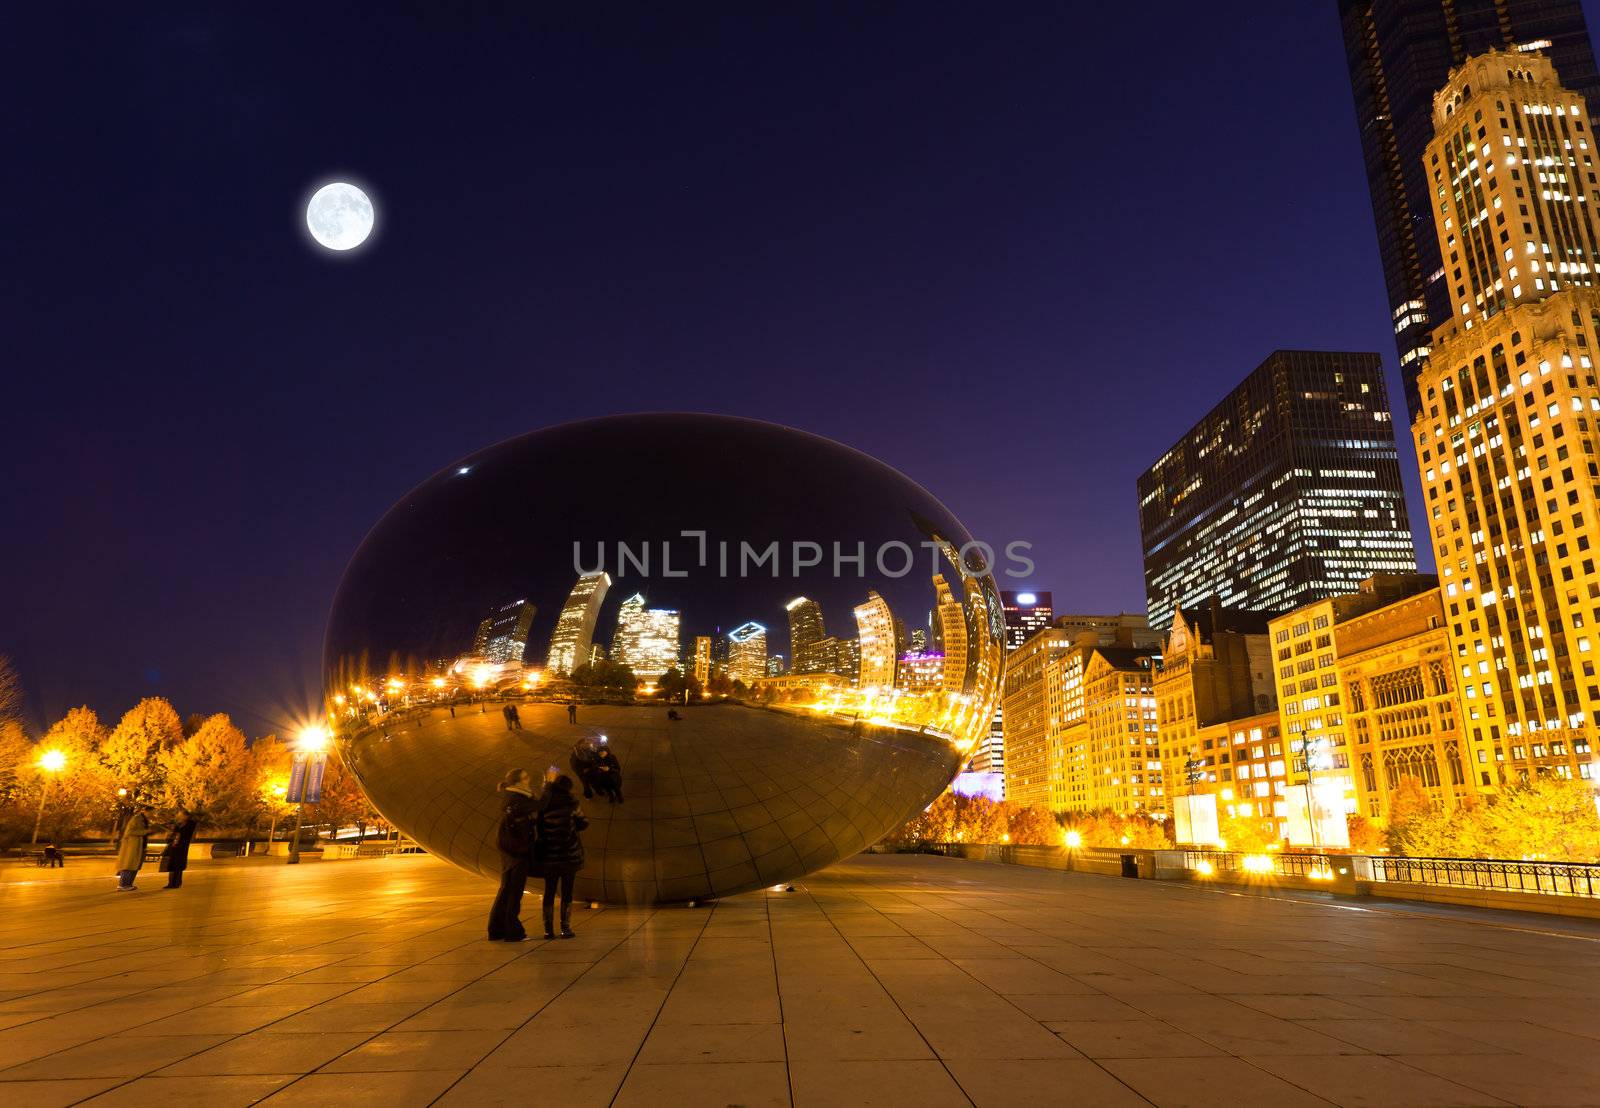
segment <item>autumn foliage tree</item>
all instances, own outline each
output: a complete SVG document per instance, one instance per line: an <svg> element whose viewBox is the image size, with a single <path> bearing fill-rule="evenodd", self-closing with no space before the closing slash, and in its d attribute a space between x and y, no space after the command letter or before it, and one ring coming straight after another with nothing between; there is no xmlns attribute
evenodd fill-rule
<svg viewBox="0 0 1600 1108"><path fill-rule="evenodd" d="M158 752L161 806L171 809L184 808L212 828L244 830L257 816L256 771L244 735L225 714L215 714L198 723L189 737Z"/></svg>
<svg viewBox="0 0 1600 1108"><path fill-rule="evenodd" d="M183 742L183 721L171 704L163 698L151 697L142 700L125 714L100 748L100 758L120 787L126 787L134 798L151 802L160 796L162 784L161 753Z"/></svg>

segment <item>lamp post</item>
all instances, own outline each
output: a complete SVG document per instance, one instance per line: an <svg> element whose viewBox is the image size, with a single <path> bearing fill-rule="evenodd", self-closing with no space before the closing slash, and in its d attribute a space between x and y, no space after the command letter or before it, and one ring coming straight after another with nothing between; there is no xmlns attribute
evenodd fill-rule
<svg viewBox="0 0 1600 1108"><path fill-rule="evenodd" d="M302 729L298 737L294 755L294 761L286 798L296 804L295 824L286 864L298 864L300 860L300 840L305 802L316 803L320 800L321 781L326 762L329 733L323 725L311 725Z"/></svg>
<svg viewBox="0 0 1600 1108"><path fill-rule="evenodd" d="M51 749L41 754L37 764L44 776L31 844L37 844L42 822L43 813L51 785L56 777L66 766L66 756L61 750Z"/></svg>

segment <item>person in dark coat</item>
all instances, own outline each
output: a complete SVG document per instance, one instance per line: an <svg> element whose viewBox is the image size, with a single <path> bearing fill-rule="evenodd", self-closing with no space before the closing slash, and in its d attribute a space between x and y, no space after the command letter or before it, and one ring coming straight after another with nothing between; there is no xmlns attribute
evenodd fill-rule
<svg viewBox="0 0 1600 1108"><path fill-rule="evenodd" d="M159 864L159 869L168 873L168 880L165 888L174 889L181 887L184 873L187 867L188 855L198 824L192 813L184 809L179 809L174 822L169 830L167 840Z"/></svg>
<svg viewBox="0 0 1600 1108"><path fill-rule="evenodd" d="M528 936L520 918L520 908L528 877L539 805L533 794L531 777L526 769L513 769L506 774L499 787L505 798L503 814L497 829L497 844L502 860L502 879L488 921L488 938L492 941L523 942Z"/></svg>
<svg viewBox="0 0 1600 1108"><path fill-rule="evenodd" d="M535 848L536 864L545 879L542 905L546 939L554 939L553 923L554 905L559 885L561 901L560 915L561 937L565 939L576 937L570 927L572 899L575 877L585 860L580 833L589 826L573 793L574 782L570 776L558 775L546 788L538 806L538 830Z"/></svg>
<svg viewBox="0 0 1600 1108"><path fill-rule="evenodd" d="M522 726L520 718L520 711L516 705L512 704L507 706L505 710L508 722L508 729L518 730L522 730Z"/></svg>
<svg viewBox="0 0 1600 1108"><path fill-rule="evenodd" d="M608 745L602 744L595 756L593 771L594 789L614 804L622 803L622 774L620 763Z"/></svg>
<svg viewBox="0 0 1600 1108"><path fill-rule="evenodd" d="M577 702L574 700L567 703L567 711L569 724L575 724L577 721Z"/></svg>

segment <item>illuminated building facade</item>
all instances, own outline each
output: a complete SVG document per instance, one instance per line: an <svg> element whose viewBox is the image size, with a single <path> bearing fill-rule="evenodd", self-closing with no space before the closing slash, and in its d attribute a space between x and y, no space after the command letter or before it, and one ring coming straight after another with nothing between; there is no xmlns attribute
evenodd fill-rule
<svg viewBox="0 0 1600 1108"><path fill-rule="evenodd" d="M711 674L711 638L707 636L696 636L694 640L693 671L695 679L703 689L708 684Z"/></svg>
<svg viewBox="0 0 1600 1108"><path fill-rule="evenodd" d="M1361 584L1359 591L1317 601L1271 620L1269 626L1276 671L1277 698L1288 759L1287 785L1291 789L1317 790L1323 801L1349 814L1358 813L1358 801L1352 769L1352 746L1346 720L1335 629L1339 624L1436 587L1437 579L1428 575L1377 575ZM1271 814L1279 817L1288 815L1288 806ZM1291 803L1306 806L1298 797Z"/></svg>
<svg viewBox="0 0 1600 1108"><path fill-rule="evenodd" d="M1046 669L1050 660L1073 645L1070 633L1062 629L1047 627L1037 632L1007 656L1002 706L1005 729L1003 764L1006 800L1022 806L1049 804L1049 720L1046 685Z"/></svg>
<svg viewBox="0 0 1600 1108"><path fill-rule="evenodd" d="M479 629L483 644L479 652L488 662L504 665L520 665L524 657L528 636L537 608L522 598L497 608Z"/></svg>
<svg viewBox="0 0 1600 1108"><path fill-rule="evenodd" d="M629 666L636 677L643 681L651 681L677 667L680 653L680 617L676 610L646 608L643 594L635 594L623 603L619 611L612 643L611 660L616 663Z"/></svg>
<svg viewBox="0 0 1600 1108"><path fill-rule="evenodd" d="M1006 643L1008 653L1016 649L1037 631L1052 624L1053 598L1051 592L1001 591L1000 595L1006 628Z"/></svg>
<svg viewBox="0 0 1600 1108"><path fill-rule="evenodd" d="M1441 199L1436 234L1448 260L1452 316L1433 331L1432 352L1418 379L1422 408L1412 425L1462 697L1468 770L1473 788L1484 792L1535 774L1592 777L1591 737L1600 722L1600 554L1600 390L1592 357L1600 338L1600 292L1595 289L1599 200L1588 104L1557 83L1551 63L1538 55L1504 52L1473 58L1454 72L1434 100L1435 138L1428 148L1426 170Z"/></svg>
<svg viewBox="0 0 1600 1108"><path fill-rule="evenodd" d="M1471 56L1499 49L1522 54L1538 51L1550 59L1563 84L1593 102L1600 91L1600 77L1579 0L1340 0L1340 13L1354 99L1405 394L1407 411L1413 420L1420 410L1417 376L1431 345L1431 330L1451 319L1451 300L1441 252L1433 231L1434 187L1424 167L1424 152L1434 136L1433 94L1446 84L1450 71Z"/></svg>
<svg viewBox="0 0 1600 1108"><path fill-rule="evenodd" d="M1390 812L1390 799L1405 778L1415 778L1438 808L1450 811L1471 793L1462 727L1463 707L1441 590L1434 587L1337 624L1334 629L1344 713L1355 763L1354 781L1358 813L1372 819L1385 820Z"/></svg>
<svg viewBox="0 0 1600 1108"><path fill-rule="evenodd" d="M557 620L547 659L547 667L551 673L568 674L579 665L588 664L591 658L594 632L599 612L611 583L609 574L602 572L580 577L568 597Z"/></svg>
<svg viewBox="0 0 1600 1108"><path fill-rule="evenodd" d="M887 603L876 591L869 591L867 601L854 608L860 643L859 684L863 689L872 688L890 689L895 686L897 654L899 646L895 620Z"/></svg>
<svg viewBox="0 0 1600 1108"><path fill-rule="evenodd" d="M1057 616L1051 626L1024 644L1023 650L1008 657L1006 673L1006 745L1009 753L1016 730L1023 773L1040 781L1027 781L1027 803L1043 804L1054 811L1084 811L1089 802L1089 778L1082 768L1088 764L1084 675L1091 654L1099 647L1117 647L1154 653L1160 641L1141 615L1067 615ZM1013 673L1019 683L1015 703L1011 698ZM1021 724L1014 729L1009 723L1014 709ZM1034 641L1049 636L1040 653Z"/></svg>
<svg viewBox="0 0 1600 1108"><path fill-rule="evenodd" d="M1099 645L1090 651L1082 671L1083 717L1078 741L1085 746L1087 807L1091 810L1109 809L1121 815L1163 811L1161 763L1152 677L1159 656L1153 649Z"/></svg>
<svg viewBox="0 0 1600 1108"><path fill-rule="evenodd" d="M730 678L748 687L752 687L756 679L767 675L766 627L756 622L748 622L728 633L728 673Z"/></svg>
<svg viewBox="0 0 1600 1108"><path fill-rule="evenodd" d="M943 654L918 651L911 651L900 656L898 663L897 687L913 693L925 693L939 691L945 687L945 658Z"/></svg>
<svg viewBox="0 0 1600 1108"><path fill-rule="evenodd" d="M1212 596L1229 608L1281 612L1321 597L1348 592L1374 572L1415 572L1416 565L1380 360L1375 354L1279 350L1270 356L1138 479L1148 615L1152 627L1169 627L1175 608Z"/></svg>
<svg viewBox="0 0 1600 1108"><path fill-rule="evenodd" d="M788 619L791 667L795 672L817 672L811 666L815 665L815 659L808 655L808 650L827 637L822 611L817 601L801 596L789 601L785 606Z"/></svg>
<svg viewBox="0 0 1600 1108"><path fill-rule="evenodd" d="M1217 743L1216 726L1270 712L1275 716L1276 684L1266 614L1225 608L1212 600L1176 610L1171 628L1164 642L1153 684L1167 813L1171 814L1175 797L1216 791L1233 777L1222 769L1231 765L1232 755L1228 727L1223 727L1223 742Z"/></svg>
<svg viewBox="0 0 1600 1108"><path fill-rule="evenodd" d="M859 640L853 638L843 639L833 636L827 636L807 648L803 667L797 665L795 673L830 674L841 678L848 685L858 685L861 657Z"/></svg>

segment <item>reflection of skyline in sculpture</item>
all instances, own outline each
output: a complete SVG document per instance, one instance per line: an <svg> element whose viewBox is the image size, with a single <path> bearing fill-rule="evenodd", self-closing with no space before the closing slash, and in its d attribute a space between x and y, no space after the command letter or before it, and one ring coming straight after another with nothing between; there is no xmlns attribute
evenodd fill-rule
<svg viewBox="0 0 1600 1108"><path fill-rule="evenodd" d="M943 661L942 686L946 691L959 691L967 681L968 636L966 612L961 602L957 600L942 574L935 574L932 579L936 595L933 613L937 645L942 649Z"/></svg>
<svg viewBox="0 0 1600 1108"><path fill-rule="evenodd" d="M711 673L711 640L709 636L701 635L694 638L693 677L703 687L708 684Z"/></svg>
<svg viewBox="0 0 1600 1108"><path fill-rule="evenodd" d="M594 633L599 611L612 581L608 573L601 572L580 576L562 609L552 638L546 667L553 673L566 674L589 661Z"/></svg>
<svg viewBox="0 0 1600 1108"><path fill-rule="evenodd" d="M474 643L473 653L488 663L499 665L519 665L523 662L529 632L538 607L523 599L518 599L497 609L480 623Z"/></svg>
<svg viewBox="0 0 1600 1108"><path fill-rule="evenodd" d="M611 662L628 666L640 680L653 680L678 667L680 658L680 613L674 609L647 609L643 593L636 593L624 602L618 614L610 657Z"/></svg>
<svg viewBox="0 0 1600 1108"><path fill-rule="evenodd" d="M788 617L792 669L796 672L818 672L807 654L807 650L826 637L825 624L820 605L815 601L800 595L788 602L785 606Z"/></svg>
<svg viewBox="0 0 1600 1108"><path fill-rule="evenodd" d="M509 767L563 764L575 741L606 734L628 774L627 802L593 810L578 894L637 904L726 894L795 877L864 848L927 804L961 767L993 706L1003 634L995 585L980 561L959 554L969 535L925 490L871 459L811 436L726 417L622 417L525 436L462 461L415 490L369 534L344 577L330 620L326 661L329 708L342 754L381 813L432 852L484 875L497 874L495 785ZM915 650L903 688L894 684L896 662L911 640L896 631L892 610L938 612L929 573L888 574L868 556L864 563L731 572L686 544L664 565L663 540L691 525L738 544L789 551L808 533L837 550L928 547L949 583L944 604L964 608L965 661ZM674 472L704 471L732 454L750 462L731 473L710 517L684 520L676 503L596 497L595 479L648 465ZM517 665L437 666L470 642L482 616L513 598L541 611L529 633L550 643L543 673L534 649ZM654 553L660 576L624 589L608 611L610 566L576 558L601 543ZM861 682L862 642L827 634L822 612L833 605L842 626L847 609L862 607L878 683ZM810 673L766 651L781 608ZM598 639L610 640L612 658L634 672L604 666L573 678ZM601 471L571 482L548 479L579 456ZM818 478L774 491L766 474L793 468ZM660 679L679 666L701 680L696 689ZM507 730L497 708L517 704L523 729ZM669 722L661 708L667 695L678 712Z"/></svg>
<svg viewBox="0 0 1600 1108"><path fill-rule="evenodd" d="M868 600L854 608L860 646L860 666L858 684L863 688L892 688L895 683L897 651L897 639L894 618L887 603L876 590L868 590Z"/></svg>
<svg viewBox="0 0 1600 1108"><path fill-rule="evenodd" d="M729 633L729 652L728 671L730 678L747 686L753 685L758 677L767 676L766 627L753 621L744 624Z"/></svg>

